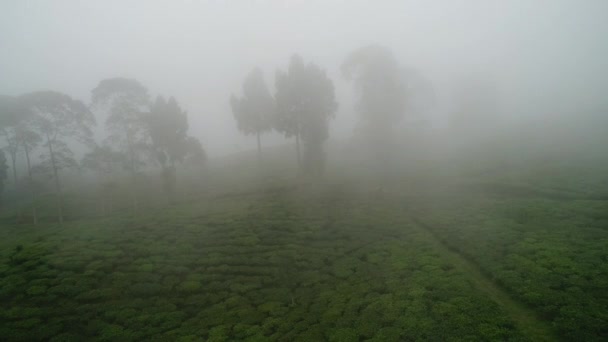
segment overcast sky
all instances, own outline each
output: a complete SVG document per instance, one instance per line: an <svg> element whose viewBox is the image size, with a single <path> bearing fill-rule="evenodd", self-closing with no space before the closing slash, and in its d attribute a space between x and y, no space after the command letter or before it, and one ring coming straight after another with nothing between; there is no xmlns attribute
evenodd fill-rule
<svg viewBox="0 0 608 342"><path fill-rule="evenodd" d="M438 99L437 116L448 114L454 89L464 77L479 75L497 80L506 112L530 114L542 110L570 110L578 106L598 106L606 103L608 59L608 1L508 0L451 1L302 1L196 1L192 0L156 1L53 1L1 0L0 8L0 94L15 95L36 90L58 90L88 103L91 91L101 79L118 76L138 79L152 94L173 95L190 114L191 134L200 138L212 156L255 147L255 139L239 137L227 100L231 93L240 93L243 78L255 66L263 67L268 84L273 88L275 69L285 67L291 54L296 53L326 69L335 84L340 108L332 125L333 138L349 137L355 122L351 86L342 80L339 73L340 64L351 50L373 43L381 44L393 50L402 65L417 68L435 84ZM280 143L282 138L275 136L270 139L272 143Z"/></svg>

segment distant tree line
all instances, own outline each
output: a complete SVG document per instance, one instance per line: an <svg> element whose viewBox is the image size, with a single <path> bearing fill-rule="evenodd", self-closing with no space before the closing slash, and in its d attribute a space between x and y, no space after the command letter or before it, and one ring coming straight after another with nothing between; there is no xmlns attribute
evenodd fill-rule
<svg viewBox="0 0 608 342"><path fill-rule="evenodd" d="M107 188L110 174L122 169L130 172L133 212L137 212L138 204L137 191L138 177L142 167L153 162L160 166L163 189L169 201L173 200L176 178L175 165L188 158L203 164L206 158L205 150L197 139L188 135L188 117L173 97L166 100L160 96L154 102L150 101L147 89L136 80L123 78L112 78L101 81L92 92L92 102L89 106L65 94L53 91L34 92L15 97L0 96L0 133L5 143L4 149L0 150L0 190L4 189L7 178L7 154L10 162L15 185L31 194L33 224L37 222L36 205L37 188L41 185L35 176L50 176L54 185L58 220L61 224L65 218L63 191L60 174L65 169L84 167L100 174L105 181L103 185ZM94 111L105 112L105 138L100 142L95 141L93 131L97 123ZM24 180L18 175L17 159L25 155L28 176ZM89 150L80 161L76 160L73 148L79 143ZM102 194L105 212L108 198ZM33 152L40 152L39 158L32 158Z"/></svg>
<svg viewBox="0 0 608 342"><path fill-rule="evenodd" d="M286 71L277 69L275 80L276 91L273 97L269 91L260 68L255 67L243 81L242 97L232 95L230 99L233 115L236 120L238 129L244 134L257 136L258 156L262 155L261 136L273 129L289 138L295 138L297 166L309 175L318 176L322 173L325 162L323 146L329 135L329 120L333 118L338 107L335 97L333 82L327 76L325 71L313 63L307 63L298 55L293 55ZM418 74L406 69L402 68L389 50L380 46L372 45L355 50L346 59L340 68L345 79L353 82L357 100L356 107L359 117L359 124L356 133L371 147L374 154L380 155L384 154L393 138L395 129L408 111L413 115L425 111L434 98L430 84Z"/></svg>
<svg viewBox="0 0 608 342"><path fill-rule="evenodd" d="M133 212L137 213L140 201L138 197L142 170L154 164L159 168L162 188L169 203L174 201L177 178L176 165L190 160L201 165L206 161L206 154L199 140L188 135L188 115L174 98L159 96L152 100L146 88L135 79L111 78L100 81L91 93L91 103L87 105L63 93L52 91L38 91L14 97L0 95L0 139L5 143L0 152L0 192L4 189L9 176L20 192L29 194L32 210L32 221L37 223L36 200L43 179L51 180L54 191L58 221L63 222L65 214L61 173L70 168L85 168L97 173L101 188L100 194L102 211L106 212L112 209L114 183L111 176L120 170L129 173L130 202ZM276 70L273 95L265 82L262 70L255 67L244 79L241 95L231 95L230 102L232 112L241 133L256 136L258 157L261 163L263 134L274 130L295 141L295 152L298 168L305 174L315 178L322 175L326 161L324 146L329 136L329 123L338 109L333 82L322 68L298 55L292 55L286 70ZM402 68L389 50L381 46L371 45L353 51L342 64L342 76L353 83L357 102L355 107L359 117L359 124L356 131L376 155L383 155L393 137L395 128L408 111L413 113L412 88L425 91L431 88L421 77ZM96 142L94 131L100 117L104 133L103 138ZM89 150L81 160L77 160L73 148L79 145ZM27 170L25 177L20 177L17 164L23 156Z"/></svg>

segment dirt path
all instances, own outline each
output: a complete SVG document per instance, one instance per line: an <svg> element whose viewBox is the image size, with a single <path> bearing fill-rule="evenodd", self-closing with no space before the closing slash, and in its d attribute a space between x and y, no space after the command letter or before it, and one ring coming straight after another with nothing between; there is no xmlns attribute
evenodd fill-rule
<svg viewBox="0 0 608 342"><path fill-rule="evenodd" d="M503 308L507 312L519 329L523 333L533 341L553 341L558 340L557 336L549 324L538 317L535 312L513 298L496 284L491 279L484 275L476 264L468 260L460 254L447 247L433 232L430 226L414 216L411 217L415 227L420 229L422 233L428 235L430 241L441 255L454 264L454 266L470 276L470 279L474 287L483 292Z"/></svg>

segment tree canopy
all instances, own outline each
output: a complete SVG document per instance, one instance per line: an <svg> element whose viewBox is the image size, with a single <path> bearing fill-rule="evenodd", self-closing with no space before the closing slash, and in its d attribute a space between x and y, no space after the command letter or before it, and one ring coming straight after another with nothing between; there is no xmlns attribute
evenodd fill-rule
<svg viewBox="0 0 608 342"><path fill-rule="evenodd" d="M188 149L191 142L188 138L187 132L189 127L187 113L181 109L176 100L171 96L167 102L162 96L158 96L146 119L155 157L162 167L162 178L166 194L171 198L175 187L176 177L175 163L183 161L189 151Z"/></svg>
<svg viewBox="0 0 608 342"><path fill-rule="evenodd" d="M144 158L149 150L149 132L144 118L148 109L149 101L147 89L136 80L123 78L113 78L100 81L97 87L92 90L92 107L106 109L107 117L105 125L107 132L107 142L115 146L128 157L128 168L131 174L132 199L134 211L137 211L138 203L136 192L137 174L141 165L144 164Z"/></svg>
<svg viewBox="0 0 608 342"><path fill-rule="evenodd" d="M186 145L188 136L187 133L189 127L187 113L181 109L176 100L171 96L167 102L162 96L158 96L149 113L146 119L154 151L156 158L161 165L173 164L177 162L181 162L187 153Z"/></svg>
<svg viewBox="0 0 608 342"><path fill-rule="evenodd" d="M261 153L261 144L260 137L263 133L272 130L274 113L275 109L274 104L274 100L264 80L263 74L261 68L254 68L248 75L243 84L243 96L240 98L234 95L231 96L230 101L232 112L237 122L238 129L246 135L255 134L257 138L258 148L258 153Z"/></svg>
<svg viewBox="0 0 608 342"><path fill-rule="evenodd" d="M318 174L323 165L323 143L328 137L328 122L333 116L337 108L333 83L327 76L324 70L312 63L305 64L300 56L294 55L291 59L287 72L277 70L276 81L276 93L277 113L276 128L288 137L295 136L299 163L299 142L301 138L304 144L304 158L300 164L304 169Z"/></svg>
<svg viewBox="0 0 608 342"><path fill-rule="evenodd" d="M50 170L55 181L56 193L58 197L58 211L59 221L63 222L62 191L59 176L59 170L77 165L70 145L70 141L77 141L90 146L94 144L92 137L92 128L95 124L95 117L83 103L65 94L52 91L41 91L22 95L20 100L33 112L32 125L40 135L44 137L45 145L48 149L48 154L43 154L41 166L42 170Z"/></svg>

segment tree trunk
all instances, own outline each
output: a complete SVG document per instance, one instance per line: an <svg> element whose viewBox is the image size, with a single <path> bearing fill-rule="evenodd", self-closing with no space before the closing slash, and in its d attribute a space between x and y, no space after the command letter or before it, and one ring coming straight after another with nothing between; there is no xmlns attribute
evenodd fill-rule
<svg viewBox="0 0 608 342"><path fill-rule="evenodd" d="M18 182L16 164L16 152L10 152L11 160L12 164L13 174L15 184L16 186Z"/></svg>
<svg viewBox="0 0 608 342"><path fill-rule="evenodd" d="M132 181L132 185L131 189L132 191L132 196L133 212L136 217L138 210L138 208L137 189L136 185L137 175L135 170L131 170ZM132 165L134 164L132 161Z"/></svg>
<svg viewBox="0 0 608 342"><path fill-rule="evenodd" d="M167 204L172 204L172 170L172 166L167 166L165 161L165 163L161 163L161 178L163 190L167 200Z"/></svg>
<svg viewBox="0 0 608 342"><path fill-rule="evenodd" d="M29 154L29 150L28 148L24 148L26 157L27 165L28 176L31 181L32 178L31 164Z"/></svg>
<svg viewBox="0 0 608 342"><path fill-rule="evenodd" d="M18 181L16 165L16 151L13 150L9 152L11 158L13 174L14 180L15 188L18 188ZM17 209L17 222L20 223L22 222L22 211L20 206L18 206Z"/></svg>
<svg viewBox="0 0 608 342"><path fill-rule="evenodd" d="M60 182L58 176L58 172L54 153L51 141L49 136L47 134L47 141L49 149L51 160L52 168L55 181L57 200L58 212L58 216L60 225L64 224L63 223L63 199L61 187Z"/></svg>
<svg viewBox="0 0 608 342"><path fill-rule="evenodd" d="M28 176L32 206L33 224L37 226L37 212L35 200L36 200L36 196L33 181L32 173L31 168L31 164L29 154L29 149L26 147L24 148L26 157L27 165Z"/></svg>
<svg viewBox="0 0 608 342"><path fill-rule="evenodd" d="M127 128L127 141L131 167L130 166L131 172L132 182L131 186L133 210L134 216L137 216L138 209L137 186L136 187L137 180L137 176L136 163L133 139Z"/></svg>
<svg viewBox="0 0 608 342"><path fill-rule="evenodd" d="M258 159L261 163L261 156L262 150L261 143L261 139L260 135L261 135L259 131L256 132L257 141L257 145Z"/></svg>
<svg viewBox="0 0 608 342"><path fill-rule="evenodd" d="M171 180L170 178L171 184L171 191L170 195L171 197L170 199L172 203L175 203L175 199L176 195L175 195L177 187L177 172L175 162L174 160L171 160Z"/></svg>
<svg viewBox="0 0 608 342"><path fill-rule="evenodd" d="M297 164L300 169L301 167L301 162L300 145L300 141L299 132L295 134L296 142L296 146Z"/></svg>

